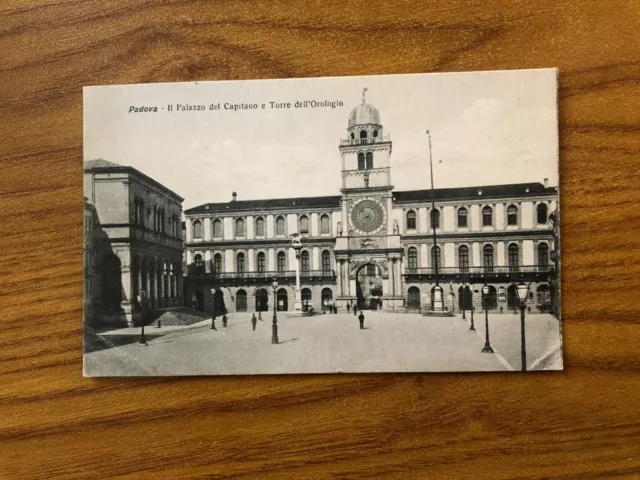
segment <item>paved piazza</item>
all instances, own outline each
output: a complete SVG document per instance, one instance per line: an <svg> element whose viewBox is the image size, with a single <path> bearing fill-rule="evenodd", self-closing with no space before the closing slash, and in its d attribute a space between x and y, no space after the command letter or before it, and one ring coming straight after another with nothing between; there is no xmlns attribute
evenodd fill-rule
<svg viewBox="0 0 640 480"><path fill-rule="evenodd" d="M106 333L103 337L108 344L112 338L117 347L97 349L85 354L85 373L96 376L105 375L137 376L142 375L189 375L250 373L255 374L345 372L478 371L520 370L520 324L518 315L490 315L490 335L495 354L481 353L484 342L484 314L475 314L476 333L469 330L469 323L458 316L447 318L432 318L414 314L394 314L366 311L365 330L360 330L356 317L345 313L334 315L329 314L298 318L279 314L279 345L271 345L271 314L265 315L253 332L248 313L230 315L228 327L224 328L220 319L216 320L217 331L210 330L210 320L187 327L146 327L148 346L138 346L140 328L130 328ZM527 317L528 368L553 370L561 368L559 323L551 315L538 314Z"/></svg>

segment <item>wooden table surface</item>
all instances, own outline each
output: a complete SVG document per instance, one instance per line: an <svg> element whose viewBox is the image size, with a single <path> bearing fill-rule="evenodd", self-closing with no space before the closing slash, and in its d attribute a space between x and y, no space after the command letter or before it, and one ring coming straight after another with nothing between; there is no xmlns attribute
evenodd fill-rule
<svg viewBox="0 0 640 480"><path fill-rule="evenodd" d="M391 3L367 1L119 1L5 0L0 8L0 478L175 478L180 477L333 478L640 478L640 241L640 80L640 1L400 1ZM560 373L273 376L248 378L83 379L82 375L82 86L99 84L507 69L559 67L564 341L566 370Z"/></svg>

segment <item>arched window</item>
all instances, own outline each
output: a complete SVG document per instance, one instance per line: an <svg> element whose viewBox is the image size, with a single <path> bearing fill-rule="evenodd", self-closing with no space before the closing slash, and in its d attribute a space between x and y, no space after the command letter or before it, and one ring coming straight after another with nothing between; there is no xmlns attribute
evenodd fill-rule
<svg viewBox="0 0 640 480"><path fill-rule="evenodd" d="M377 138L378 134L378 130L376 128L373 132L373 137L376 138Z"/></svg>
<svg viewBox="0 0 640 480"><path fill-rule="evenodd" d="M410 247L408 250L408 267L410 270L419 268L418 267L418 262L417 249L414 247Z"/></svg>
<svg viewBox="0 0 640 480"><path fill-rule="evenodd" d="M459 267L461 272L468 272L469 262L469 249L465 244L459 247L458 255L458 259Z"/></svg>
<svg viewBox="0 0 640 480"><path fill-rule="evenodd" d="M361 140L366 140L367 136L367 134L366 130L361 130L359 135Z"/></svg>
<svg viewBox="0 0 640 480"><path fill-rule="evenodd" d="M276 235L285 235L286 230L285 227L285 221L284 217L280 216L276 218Z"/></svg>
<svg viewBox="0 0 640 480"><path fill-rule="evenodd" d="M549 248L547 244L545 243L540 243L538 246L538 265L546 268L549 264Z"/></svg>
<svg viewBox="0 0 640 480"><path fill-rule="evenodd" d="M365 155L363 152L359 152L358 155L358 170L364 170L365 168Z"/></svg>
<svg viewBox="0 0 640 480"><path fill-rule="evenodd" d="M236 220L235 225L236 228L235 233L236 237L244 237L245 235L245 223L244 219L240 218Z"/></svg>
<svg viewBox="0 0 640 480"><path fill-rule="evenodd" d="M223 235L223 231L222 229L223 225L221 220L219 219L215 219L213 223L213 237L216 238L221 238Z"/></svg>
<svg viewBox="0 0 640 480"><path fill-rule="evenodd" d="M156 231L157 231L158 227L158 213L157 206L154 205L153 210L153 230Z"/></svg>
<svg viewBox="0 0 640 480"><path fill-rule="evenodd" d="M547 205L543 203L541 203L536 207L537 211L537 223L540 224L544 224L547 222L548 218L548 212Z"/></svg>
<svg viewBox="0 0 640 480"><path fill-rule="evenodd" d="M134 200L134 223L136 226L139 222L139 201L138 197L135 197Z"/></svg>
<svg viewBox="0 0 640 480"><path fill-rule="evenodd" d="M146 224L145 217L146 212L145 209L145 204L144 200L140 197L139 204L140 214L139 218L140 224L143 228Z"/></svg>
<svg viewBox="0 0 640 480"><path fill-rule="evenodd" d="M366 169L373 169L373 153L371 152L367 152L366 155Z"/></svg>
<svg viewBox="0 0 640 480"><path fill-rule="evenodd" d="M245 257L244 253L238 253L237 256L237 273L244 273L245 271Z"/></svg>
<svg viewBox="0 0 640 480"><path fill-rule="evenodd" d="M483 226L492 226L493 224L492 208L488 206L485 206L482 211L483 217Z"/></svg>
<svg viewBox="0 0 640 480"><path fill-rule="evenodd" d="M214 255L214 270L217 274L218 273L222 272L222 254L218 253Z"/></svg>
<svg viewBox="0 0 640 480"><path fill-rule="evenodd" d="M196 270L197 273L201 273L204 267L202 255L197 253L194 257L194 262Z"/></svg>
<svg viewBox="0 0 640 480"><path fill-rule="evenodd" d="M462 207L458 209L457 218L458 227L460 228L464 228L468 227L467 210L465 207Z"/></svg>
<svg viewBox="0 0 640 480"><path fill-rule="evenodd" d="M518 244L513 243L508 246L508 262L510 271L517 271L519 263L519 254L518 256L519 251Z"/></svg>
<svg viewBox="0 0 640 480"><path fill-rule="evenodd" d="M196 220L193 224L193 234L194 238L202 238L203 236L203 228L202 223L200 220Z"/></svg>
<svg viewBox="0 0 640 480"><path fill-rule="evenodd" d="M435 209L431 211L431 216L430 214L431 220L431 227L432 229L437 228L435 229L440 228L440 214L439 210Z"/></svg>
<svg viewBox="0 0 640 480"><path fill-rule="evenodd" d="M483 249L483 256L484 264L485 271L489 272L493 272L494 256L494 251L493 246L489 245L485 245Z"/></svg>
<svg viewBox="0 0 640 480"><path fill-rule="evenodd" d="M286 268L286 254L282 251L278 253L277 258L277 271L280 272L284 272Z"/></svg>
<svg viewBox="0 0 640 480"><path fill-rule="evenodd" d="M161 229L160 229L162 233L166 233L166 215L164 207L163 209L162 207L160 216L161 224L160 222Z"/></svg>
<svg viewBox="0 0 640 480"><path fill-rule="evenodd" d="M437 247L432 247L431 252L432 265L435 269L436 265L439 269L441 266L441 252L440 247L436 246Z"/></svg>
<svg viewBox="0 0 640 480"><path fill-rule="evenodd" d="M331 271L331 261L330 252L326 250L325 249L322 253L322 271L326 273Z"/></svg>
<svg viewBox="0 0 640 480"><path fill-rule="evenodd" d="M303 272L308 272L309 270L309 252L305 250L301 253L300 258L300 270Z"/></svg>
<svg viewBox="0 0 640 480"><path fill-rule="evenodd" d="M353 132L351 132L350 137L352 140L355 139L355 136Z"/></svg>
<svg viewBox="0 0 640 480"><path fill-rule="evenodd" d="M320 219L321 227L321 234L329 234L330 232L330 220L329 216L325 214L321 216L321 221Z"/></svg>
<svg viewBox="0 0 640 480"><path fill-rule="evenodd" d="M260 273L264 273L266 270L265 254L263 252L259 252L257 256L257 271Z"/></svg>
<svg viewBox="0 0 640 480"><path fill-rule="evenodd" d="M518 208L514 205L510 205L507 209L507 225L512 226L517 226L518 224Z"/></svg>
<svg viewBox="0 0 640 480"><path fill-rule="evenodd" d="M256 236L262 237L265 236L265 222L263 218L259 216L256 220Z"/></svg>
<svg viewBox="0 0 640 480"><path fill-rule="evenodd" d="M407 212L406 217L407 230L415 230L416 228L416 215L415 211L411 210Z"/></svg>
<svg viewBox="0 0 640 480"><path fill-rule="evenodd" d="M299 220L300 234L305 235L305 234L309 234L309 220L307 216L306 215L302 215Z"/></svg>

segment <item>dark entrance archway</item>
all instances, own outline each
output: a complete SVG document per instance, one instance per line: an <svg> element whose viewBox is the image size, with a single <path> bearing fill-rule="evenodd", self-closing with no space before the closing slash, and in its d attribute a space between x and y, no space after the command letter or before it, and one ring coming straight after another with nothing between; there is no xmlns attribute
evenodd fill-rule
<svg viewBox="0 0 640 480"><path fill-rule="evenodd" d="M515 285L510 285L507 289L507 309L510 311L517 311L519 308L519 299L517 294L517 290Z"/></svg>
<svg viewBox="0 0 640 480"><path fill-rule="evenodd" d="M236 292L236 311L239 312L246 312L247 310L247 295L246 291L241 289Z"/></svg>
<svg viewBox="0 0 640 480"><path fill-rule="evenodd" d="M413 286L408 289L408 295L407 310L420 310L421 302L420 295L420 291L418 287Z"/></svg>
<svg viewBox="0 0 640 480"><path fill-rule="evenodd" d="M471 310L472 304L472 297L471 290L468 286L466 287L461 286L458 290L458 301L460 310L464 309L465 310Z"/></svg>
<svg viewBox="0 0 640 480"><path fill-rule="evenodd" d="M277 291L277 310L280 311L288 311L288 294L286 290L287 289L282 288Z"/></svg>
<svg viewBox="0 0 640 480"><path fill-rule="evenodd" d="M333 301L333 297L332 290L329 288L324 288L321 293L322 310L328 310L332 305Z"/></svg>
<svg viewBox="0 0 640 480"><path fill-rule="evenodd" d="M493 310L497 309L497 291L495 287L493 286L489 286L489 292L485 300L485 308L489 310Z"/></svg>
<svg viewBox="0 0 640 480"><path fill-rule="evenodd" d="M303 311L307 311L312 304L312 294L310 289L308 288L304 288L301 290L301 294L302 306Z"/></svg>
<svg viewBox="0 0 640 480"><path fill-rule="evenodd" d="M361 266L356 273L356 285L357 307L360 309L375 309L380 307L382 300L383 290L382 276L377 265L370 263Z"/></svg>
<svg viewBox="0 0 640 480"><path fill-rule="evenodd" d="M256 290L255 295L255 303L257 312L264 312L269 310L268 303L268 294L266 290L261 288L261 289Z"/></svg>

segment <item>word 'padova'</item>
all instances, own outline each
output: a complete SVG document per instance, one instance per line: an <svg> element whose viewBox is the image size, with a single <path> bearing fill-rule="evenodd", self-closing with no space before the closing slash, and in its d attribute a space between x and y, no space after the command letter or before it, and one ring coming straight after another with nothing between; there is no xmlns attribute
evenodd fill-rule
<svg viewBox="0 0 640 480"><path fill-rule="evenodd" d="M129 109L129 113L152 112L157 112L158 110L156 106L130 106Z"/></svg>

